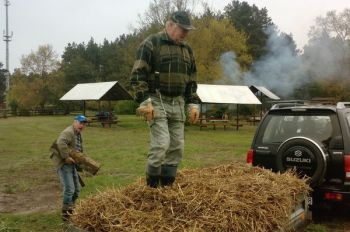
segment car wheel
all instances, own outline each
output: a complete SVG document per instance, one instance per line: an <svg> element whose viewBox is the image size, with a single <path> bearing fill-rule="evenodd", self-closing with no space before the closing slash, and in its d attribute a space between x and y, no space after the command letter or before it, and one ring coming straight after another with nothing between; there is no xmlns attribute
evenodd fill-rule
<svg viewBox="0 0 350 232"><path fill-rule="evenodd" d="M285 141L279 146L277 154L277 167L278 171L284 172L288 169L293 169L301 177L305 176L309 177L308 182L311 187L315 187L321 184L323 181L327 166L327 162L328 156L324 149L322 144L316 141L309 138L303 137L293 137Z"/></svg>

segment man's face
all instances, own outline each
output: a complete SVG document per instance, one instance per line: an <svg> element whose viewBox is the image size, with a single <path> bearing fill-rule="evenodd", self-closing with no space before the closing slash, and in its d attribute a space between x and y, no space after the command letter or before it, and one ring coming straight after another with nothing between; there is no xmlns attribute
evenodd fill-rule
<svg viewBox="0 0 350 232"><path fill-rule="evenodd" d="M86 126L86 122L80 122L76 120L74 120L73 125L76 131L80 133L85 127Z"/></svg>
<svg viewBox="0 0 350 232"><path fill-rule="evenodd" d="M187 35L189 31L179 26L179 25L175 23L171 26L169 35L172 40L177 44L183 41Z"/></svg>

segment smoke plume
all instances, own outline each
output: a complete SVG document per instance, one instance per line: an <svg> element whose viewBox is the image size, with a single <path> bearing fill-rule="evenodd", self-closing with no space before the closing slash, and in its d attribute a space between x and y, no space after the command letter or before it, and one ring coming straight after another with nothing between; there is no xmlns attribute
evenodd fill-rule
<svg viewBox="0 0 350 232"><path fill-rule="evenodd" d="M296 54L293 48L285 36L280 36L278 32L271 26L266 32L268 35L267 48L269 52L259 60L255 61L252 65L250 71L246 72L241 72L234 52L227 52L221 55L220 60L224 73L225 77L229 79L231 84L238 85L249 85L263 86L269 89L281 97L288 97L293 93L294 89L299 88L307 83L312 79L325 79L336 76L346 76L349 74L348 69L344 70L344 47L340 46L329 38L325 39L314 40L309 46L305 48L303 56ZM343 61L338 60L343 58Z"/></svg>

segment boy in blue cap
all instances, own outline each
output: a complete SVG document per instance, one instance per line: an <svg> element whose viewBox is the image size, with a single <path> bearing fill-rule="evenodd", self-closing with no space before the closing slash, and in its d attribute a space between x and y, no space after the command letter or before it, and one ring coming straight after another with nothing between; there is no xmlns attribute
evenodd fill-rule
<svg viewBox="0 0 350 232"><path fill-rule="evenodd" d="M76 151L83 152L82 140L81 133L85 127L87 122L87 118L83 115L78 115L74 117L73 124L69 126L61 132L57 140L53 144L50 149L52 153L50 157L57 169L63 189L63 195L62 218L65 222L68 220L70 215L73 211L74 204L79 196L80 191L81 187L79 181L79 177L77 171L77 166L74 161L69 155L70 151L74 150Z"/></svg>

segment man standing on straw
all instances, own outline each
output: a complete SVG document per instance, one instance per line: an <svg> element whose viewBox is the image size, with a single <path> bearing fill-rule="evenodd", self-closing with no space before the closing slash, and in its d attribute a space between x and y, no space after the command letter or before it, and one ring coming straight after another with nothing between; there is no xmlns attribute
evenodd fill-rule
<svg viewBox="0 0 350 232"><path fill-rule="evenodd" d="M195 76L196 72L196 68L195 61L192 50L189 45L184 42L184 40L190 30L195 29L191 24L188 13L184 11L178 11L173 13L166 23L165 30L155 34L151 35L142 42L137 52L137 56L132 70L131 83L136 93L135 99L140 105L138 112L144 115L148 122L150 130L150 149L148 155L148 160L146 170L146 177L147 185L151 187L166 186L171 185L175 180L177 168L182 158L184 149L184 142L185 102L188 104L189 122L195 124L199 116L199 108L197 104L197 97L196 93L197 87Z"/></svg>
<svg viewBox="0 0 350 232"><path fill-rule="evenodd" d="M78 197L80 192L81 186L79 180L79 176L77 170L77 166L73 158L69 156L70 151L74 150L79 152L83 152L82 140L81 133L85 127L87 122L87 118L83 115L77 115L74 119L73 124L69 126L64 130L60 134L57 140L53 144L50 149L52 153L50 157L57 168L58 173L63 187L63 194L62 217L62 221L68 221L70 215L73 211L74 204Z"/></svg>

